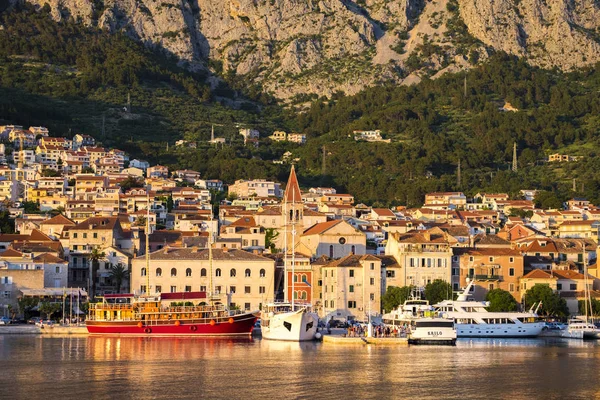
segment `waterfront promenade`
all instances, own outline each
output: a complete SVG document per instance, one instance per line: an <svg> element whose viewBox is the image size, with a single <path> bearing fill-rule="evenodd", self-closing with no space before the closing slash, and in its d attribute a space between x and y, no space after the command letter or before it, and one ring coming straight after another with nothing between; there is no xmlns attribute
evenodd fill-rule
<svg viewBox="0 0 600 400"><path fill-rule="evenodd" d="M59 326L61 325L39 327L34 325L10 325L8 326L0 326L0 335L4 334L11 335L37 335L41 334L50 335L87 335L88 333L86 326L79 326L75 325L71 326Z"/></svg>

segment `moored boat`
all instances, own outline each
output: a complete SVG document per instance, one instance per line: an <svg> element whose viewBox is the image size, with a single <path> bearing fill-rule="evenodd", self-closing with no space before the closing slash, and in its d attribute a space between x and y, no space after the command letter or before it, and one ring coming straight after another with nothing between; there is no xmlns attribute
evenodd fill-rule
<svg viewBox="0 0 600 400"><path fill-rule="evenodd" d="M307 341L316 339L318 324L318 316L311 311L310 305L298 303L280 302L282 303L270 303L265 306L261 313L261 330L263 339L289 341Z"/></svg>
<svg viewBox="0 0 600 400"><path fill-rule="evenodd" d="M88 318L86 323L89 334L144 336L250 336L259 313L243 313L231 311L221 304L205 305L206 293L202 292L186 292L184 293L173 293L157 294L153 296L136 296L132 294L105 295L100 302L90 305Z"/></svg>
<svg viewBox="0 0 600 400"><path fill-rule="evenodd" d="M468 299L473 282L471 281L457 300L446 300L439 303L434 306L436 311L440 312L443 316L455 319L458 337L504 337L508 338L513 337L537 337L541 332L545 324L540 321L536 312L532 309L527 312L487 312L488 302L471 301Z"/></svg>
<svg viewBox="0 0 600 400"><path fill-rule="evenodd" d="M411 330L409 336L409 344L424 344L447 345L453 345L456 343L457 333L453 319L441 318L426 318L419 318L411 320Z"/></svg>

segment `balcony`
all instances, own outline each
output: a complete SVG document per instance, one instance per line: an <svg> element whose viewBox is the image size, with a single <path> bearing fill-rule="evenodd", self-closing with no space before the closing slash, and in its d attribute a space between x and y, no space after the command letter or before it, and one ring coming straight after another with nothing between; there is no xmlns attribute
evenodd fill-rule
<svg viewBox="0 0 600 400"><path fill-rule="evenodd" d="M502 276L498 275L476 274L474 275L470 274L466 276L468 277L466 278L473 279L476 281L503 281Z"/></svg>

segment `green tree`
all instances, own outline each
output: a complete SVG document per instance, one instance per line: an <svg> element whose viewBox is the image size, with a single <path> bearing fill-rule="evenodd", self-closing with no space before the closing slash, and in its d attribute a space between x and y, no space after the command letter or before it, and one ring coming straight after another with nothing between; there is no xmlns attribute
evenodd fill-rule
<svg viewBox="0 0 600 400"><path fill-rule="evenodd" d="M14 233L14 221L15 220L10 217L10 213L7 211L0 211L0 229L2 233Z"/></svg>
<svg viewBox="0 0 600 400"><path fill-rule="evenodd" d="M48 319L52 319L52 315L59 312L61 310L62 306L60 303L56 303L44 302L39 305L39 309L40 313L45 314L47 318Z"/></svg>
<svg viewBox="0 0 600 400"><path fill-rule="evenodd" d="M569 311L565 299L562 298L547 285L541 284L535 284L533 287L526 291L524 298L526 308L531 308L534 304L538 304L541 300L542 304L538 313L545 316L564 317L569 316Z"/></svg>
<svg viewBox="0 0 600 400"><path fill-rule="evenodd" d="M513 296L508 291L501 289L493 289L487 293L485 300L490 302L490 305L486 308L490 312L503 312L516 311L518 307L517 306L517 302Z"/></svg>
<svg viewBox="0 0 600 400"><path fill-rule="evenodd" d="M587 308L584 300L579 300L578 302L578 306L579 314L582 315L586 315L586 310L588 314L588 315L592 315L596 317L600 315L600 300L596 299L591 299L591 304L592 304L591 308L592 312L590 314L590 305L588 301L587 306Z"/></svg>
<svg viewBox="0 0 600 400"><path fill-rule="evenodd" d="M22 296L17 300L19 311L24 317L24 319L28 319L32 316L31 313L33 309L37 306L39 302L38 298Z"/></svg>
<svg viewBox="0 0 600 400"><path fill-rule="evenodd" d="M40 211L38 203L33 201L26 201L22 203L22 207L24 208L24 213L39 213Z"/></svg>
<svg viewBox="0 0 600 400"><path fill-rule="evenodd" d="M272 254L276 252L275 241L279 235L279 232L274 228L266 228L265 231L265 247L271 250Z"/></svg>
<svg viewBox="0 0 600 400"><path fill-rule="evenodd" d="M390 312L395 309L400 305L404 303L410 296L411 291L413 290L413 286L409 286L399 287L391 286L387 288L386 292L381 299L382 303L382 307L386 312Z"/></svg>
<svg viewBox="0 0 600 400"><path fill-rule="evenodd" d="M93 292L89 295L93 298L95 296L96 288L97 276L97 272L99 268L99 264L101 260L103 260L106 256L104 252L100 250L98 246L95 246L88 257L91 265L91 273L90 277L91 285L91 292Z"/></svg>
<svg viewBox="0 0 600 400"><path fill-rule="evenodd" d="M453 296L452 286L447 282L443 280L437 279L432 282L427 284L425 288L425 297L432 305L440 302L447 299L451 299Z"/></svg>
<svg viewBox="0 0 600 400"><path fill-rule="evenodd" d="M110 267L109 276L115 287L116 292L120 294L122 284L124 280L126 280L129 276L130 272L124 264L118 263L117 265L113 265Z"/></svg>
<svg viewBox="0 0 600 400"><path fill-rule="evenodd" d="M123 192L124 192L132 188L140 188L144 186L144 183L142 179L134 177L135 176L130 176L120 183L120 186Z"/></svg>
<svg viewBox="0 0 600 400"><path fill-rule="evenodd" d="M86 167L82 168L82 173L95 173L94 169L90 167Z"/></svg>

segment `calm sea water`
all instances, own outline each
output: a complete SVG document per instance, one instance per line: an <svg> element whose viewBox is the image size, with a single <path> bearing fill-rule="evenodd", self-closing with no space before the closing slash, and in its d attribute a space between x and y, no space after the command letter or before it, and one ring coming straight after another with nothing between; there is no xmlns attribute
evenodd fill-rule
<svg viewBox="0 0 600 400"><path fill-rule="evenodd" d="M216 399L294 398L363 399L399 398L422 399L589 399L600 398L600 344L596 342L553 340L459 340L456 347L411 346L407 347L344 346L315 343L285 343L257 340L240 341L230 340L63 337L11 336L0 336L0 398L15 399L151 399L176 399L193 398Z"/></svg>

